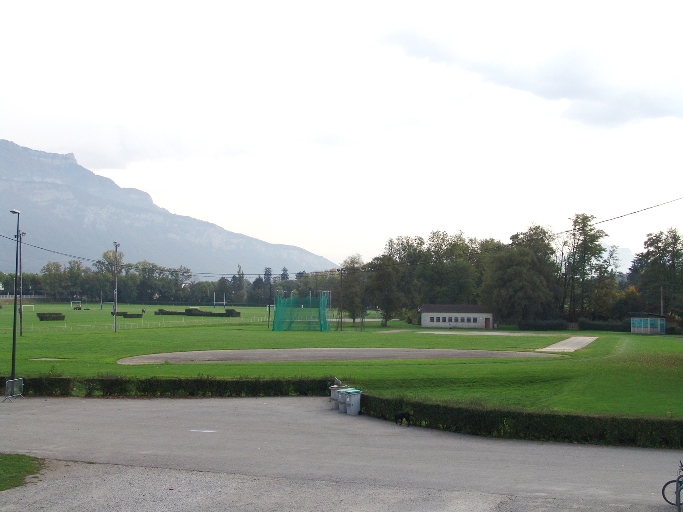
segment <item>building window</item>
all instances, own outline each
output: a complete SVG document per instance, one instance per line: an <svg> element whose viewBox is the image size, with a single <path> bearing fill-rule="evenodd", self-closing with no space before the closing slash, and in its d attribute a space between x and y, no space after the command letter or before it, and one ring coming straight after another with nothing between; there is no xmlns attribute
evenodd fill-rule
<svg viewBox="0 0 683 512"><path fill-rule="evenodd" d="M472 323L476 323L478 322L478 318L477 317L473 317L472 321L474 322Z"/></svg>
<svg viewBox="0 0 683 512"><path fill-rule="evenodd" d="M471 317L467 317L467 323L471 323Z"/></svg>
<svg viewBox="0 0 683 512"><path fill-rule="evenodd" d="M452 322L452 317L448 317L448 321L449 323Z"/></svg>
<svg viewBox="0 0 683 512"><path fill-rule="evenodd" d="M459 319L461 320L459 321L464 323L465 322L465 318L463 317L462 317Z"/></svg>
<svg viewBox="0 0 683 512"><path fill-rule="evenodd" d="M454 321L457 323L459 320L459 318L458 317L454 317Z"/></svg>
<svg viewBox="0 0 683 512"><path fill-rule="evenodd" d="M440 322L441 320L441 318L440 317L436 317L436 322Z"/></svg>
<svg viewBox="0 0 683 512"><path fill-rule="evenodd" d="M429 321L433 323L434 321L434 317L430 317Z"/></svg>
<svg viewBox="0 0 683 512"><path fill-rule="evenodd" d="M446 317L442 317L442 322L446 323L444 322L446 322Z"/></svg>

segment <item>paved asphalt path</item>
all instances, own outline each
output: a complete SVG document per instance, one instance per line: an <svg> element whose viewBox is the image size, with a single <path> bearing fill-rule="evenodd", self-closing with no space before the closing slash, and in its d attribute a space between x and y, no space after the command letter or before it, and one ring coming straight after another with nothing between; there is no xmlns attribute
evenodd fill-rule
<svg viewBox="0 0 683 512"><path fill-rule="evenodd" d="M29 485L0 493L0 511L61 510L216 510L459 511L505 512L575 510L584 511L626 510L647 511L675 510L660 498L661 484L674 477L681 451L626 448L491 439L405 426L364 416L351 417L333 410L327 398L284 397L280 398L132 399L33 398L0 404L0 452L23 453L50 459L46 470Z"/></svg>

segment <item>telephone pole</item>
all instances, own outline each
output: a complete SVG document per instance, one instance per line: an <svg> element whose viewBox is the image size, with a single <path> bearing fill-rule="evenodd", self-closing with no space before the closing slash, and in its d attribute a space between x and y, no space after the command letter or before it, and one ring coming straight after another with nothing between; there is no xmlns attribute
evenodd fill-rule
<svg viewBox="0 0 683 512"><path fill-rule="evenodd" d="M115 281L114 296L114 304L113 308L114 316L114 332L117 332L117 299L118 277L118 249L120 245L118 242L114 242L115 251L114 272Z"/></svg>

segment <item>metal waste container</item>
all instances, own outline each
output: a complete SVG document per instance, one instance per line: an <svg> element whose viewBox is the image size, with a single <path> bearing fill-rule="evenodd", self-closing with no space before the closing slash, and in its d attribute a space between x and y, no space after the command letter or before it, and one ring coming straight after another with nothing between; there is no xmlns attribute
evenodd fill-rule
<svg viewBox="0 0 683 512"><path fill-rule="evenodd" d="M359 415L360 411L361 399L361 390L353 390L345 393L346 397L346 410L347 414L352 415Z"/></svg>
<svg viewBox="0 0 683 512"><path fill-rule="evenodd" d="M358 391L354 388L346 388L337 390L339 408L339 412L345 413L347 412L346 399L346 395L351 391Z"/></svg>
<svg viewBox="0 0 683 512"><path fill-rule="evenodd" d="M339 404L338 399L339 401L338 392L339 390L348 388L350 386L344 385L333 385L328 388L331 392L330 398L332 403L332 409L337 409L339 408Z"/></svg>

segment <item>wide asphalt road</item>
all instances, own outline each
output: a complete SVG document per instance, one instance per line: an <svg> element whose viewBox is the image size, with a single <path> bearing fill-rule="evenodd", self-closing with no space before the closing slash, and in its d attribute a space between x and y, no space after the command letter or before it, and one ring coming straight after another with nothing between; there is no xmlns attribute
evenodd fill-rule
<svg viewBox="0 0 683 512"><path fill-rule="evenodd" d="M661 484L675 477L681 451L609 447L491 439L404 426L364 416L349 416L332 410L327 398L287 398L131 399L33 398L0 404L0 452L23 453L54 460L32 484L0 493L0 511L59 510L207 510L467 511L498 512L575 510L586 511L625 510L650 511L675 510L660 497Z"/></svg>

